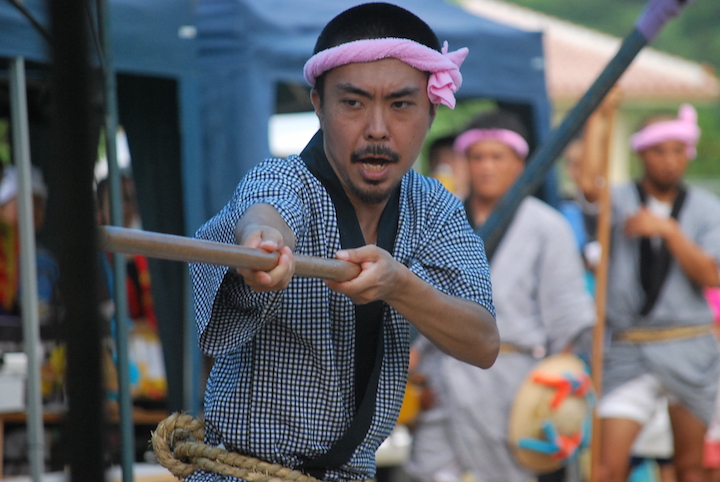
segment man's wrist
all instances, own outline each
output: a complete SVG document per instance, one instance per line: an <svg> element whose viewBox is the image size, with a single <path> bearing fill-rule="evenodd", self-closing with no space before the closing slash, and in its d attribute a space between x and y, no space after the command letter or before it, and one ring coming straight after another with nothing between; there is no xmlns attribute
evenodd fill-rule
<svg viewBox="0 0 720 482"><path fill-rule="evenodd" d="M413 273L408 267L396 260L393 261L398 264L398 273L394 280L392 291L386 300L385 300L389 305L394 306L404 303L411 303L409 296L417 294L419 291L412 287L412 283L417 282L422 282L422 280Z"/></svg>
<svg viewBox="0 0 720 482"><path fill-rule="evenodd" d="M680 231L679 225L676 219L670 217L665 220L662 231L660 234L663 239L668 242Z"/></svg>

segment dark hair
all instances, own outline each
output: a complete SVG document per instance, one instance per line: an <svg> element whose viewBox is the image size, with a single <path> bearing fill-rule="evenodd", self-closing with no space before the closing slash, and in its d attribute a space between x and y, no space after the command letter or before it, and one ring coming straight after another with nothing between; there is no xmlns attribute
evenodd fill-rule
<svg viewBox="0 0 720 482"><path fill-rule="evenodd" d="M348 9L333 18L324 28L318 38L314 48L313 54L354 40L382 38L401 38L413 40L437 51L441 50L440 42L430 27L421 19L407 10L398 6L386 3L366 3ZM322 99L324 87L325 74L321 74L316 80L315 89Z"/></svg>
<svg viewBox="0 0 720 482"><path fill-rule="evenodd" d="M439 153L444 149L453 149L454 144L456 137L455 135L447 135L445 136L439 137L432 141L428 147L428 163L431 170L437 166Z"/></svg>
<svg viewBox="0 0 720 482"><path fill-rule="evenodd" d="M503 110L496 110L482 113L472 119L465 130L476 129L504 129L512 131L520 135L527 142L529 142L527 129L519 117L515 114L509 111Z"/></svg>

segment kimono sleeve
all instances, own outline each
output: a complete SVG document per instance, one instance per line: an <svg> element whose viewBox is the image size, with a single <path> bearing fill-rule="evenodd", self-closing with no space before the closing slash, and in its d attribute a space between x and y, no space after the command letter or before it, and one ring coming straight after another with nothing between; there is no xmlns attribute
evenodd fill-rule
<svg viewBox="0 0 720 482"><path fill-rule="evenodd" d="M450 204L450 209L443 213L434 213L433 218L438 221L436 227L428 231L420 243L416 255L412 257L408 266L415 274L438 289L450 295L468 299L479 303L495 317L495 310L492 298L492 289L489 266L481 238L472 231L461 205Z"/></svg>
<svg viewBox="0 0 720 482"><path fill-rule="evenodd" d="M215 356L230 352L248 341L275 311L282 297L282 292L257 293L250 289L235 271L224 266L194 263L190 265L195 301L196 320L201 348L205 353ZM199 229L196 238L231 244L235 244L235 225L250 206L260 203L269 204L276 208L290 228L299 236L303 229L305 212L302 193L304 186L296 164L284 159L269 159L258 165L245 176L238 186L231 201L215 216Z"/></svg>

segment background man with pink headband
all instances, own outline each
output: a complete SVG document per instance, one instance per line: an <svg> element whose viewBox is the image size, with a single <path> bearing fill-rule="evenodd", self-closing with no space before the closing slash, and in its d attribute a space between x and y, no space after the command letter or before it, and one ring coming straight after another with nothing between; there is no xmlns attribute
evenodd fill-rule
<svg viewBox="0 0 720 482"><path fill-rule="evenodd" d="M536 476L519 465L511 452L508 437L508 425L512 403L522 382L540 359L576 344L585 349L589 348L595 316L593 303L585 284L582 260L570 226L563 215L537 198L527 197L523 201L494 253L490 255L493 294L501 342L500 355L491 369L484 370L449 357L422 337L414 346L420 354L420 369L435 394L435 406L420 415L415 429L411 459L405 468L416 480L424 482L460 482L468 473L478 482L526 482ZM470 223L476 228L485 221L495 206L524 169L528 148L526 129L518 117L508 111L492 111L478 115L455 141L455 148L468 162L470 186L465 206Z"/></svg>
<svg viewBox="0 0 720 482"><path fill-rule="evenodd" d="M702 463L704 434L712 416L720 371L717 341L712 331L713 315L703 295L703 288L720 284L720 200L709 193L684 183L683 176L687 165L695 156L695 149L700 133L692 105L681 105L678 115L650 119L630 140L631 147L639 156L643 170L639 180L614 187L612 194L612 224L607 296L607 330L611 340L605 351L603 378L603 397L598 407L602 422L601 481L626 481L630 448L639 431L653 417L659 397L667 397L675 444L673 461L679 481L708 481ZM597 172L591 162L584 175L593 179ZM597 192L585 192L588 199L597 198Z"/></svg>
<svg viewBox="0 0 720 482"><path fill-rule="evenodd" d="M411 170L434 119L438 102L453 107L454 93L462 81L458 68L467 51L447 52L427 24L408 11L390 4L364 4L339 14L323 30L305 70L321 128L299 156L265 160L248 173L225 208L198 231L198 238L244 245L280 253L278 265L270 271L235 270L200 264L192 266L200 345L215 361L205 395L206 442L333 481L371 479L375 474L375 450L394 428L406 387L410 323L445 352L474 365L488 368L495 360L499 347L487 262L481 241L468 224L461 203L437 182ZM343 259L362 266L359 276L344 283L294 277L294 253ZM200 470L187 479L192 481L227 480Z"/></svg>

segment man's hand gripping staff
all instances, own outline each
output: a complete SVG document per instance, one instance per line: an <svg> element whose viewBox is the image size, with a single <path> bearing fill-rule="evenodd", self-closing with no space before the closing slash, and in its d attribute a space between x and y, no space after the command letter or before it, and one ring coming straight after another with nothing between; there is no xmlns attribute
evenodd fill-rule
<svg viewBox="0 0 720 482"><path fill-rule="evenodd" d="M351 263L361 267L356 276L323 280L331 290L346 295L353 303L361 305L378 300L384 301L415 326L441 349L466 362L485 368L491 366L496 358L499 342L494 320L484 308L472 301L452 298L424 282L401 263L395 260L389 252L371 243L356 249L343 249L336 253L337 260ZM236 225L236 238L239 244L248 247L259 248L267 252L280 254L277 264L273 268L263 270L243 268L238 270L250 287L257 291L281 290L287 287L296 269L295 257L292 252L295 245L295 235L276 210L271 205L257 204L248 209ZM467 343L467 339L475 339L476 343ZM448 323L447 319L452 319L454 323ZM487 347L481 351L476 347Z"/></svg>

